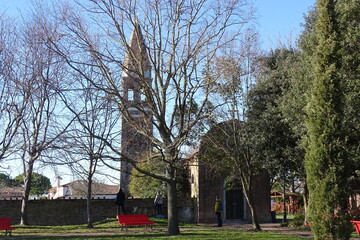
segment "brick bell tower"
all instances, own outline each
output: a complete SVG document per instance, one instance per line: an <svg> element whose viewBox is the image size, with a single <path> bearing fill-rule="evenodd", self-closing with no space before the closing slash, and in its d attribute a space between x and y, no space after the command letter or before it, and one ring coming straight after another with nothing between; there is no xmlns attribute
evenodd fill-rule
<svg viewBox="0 0 360 240"><path fill-rule="evenodd" d="M146 86L151 87L152 82L151 75L151 65L142 33L139 25L136 22L131 35L130 42L124 60L124 67L122 75L122 86L125 109L122 118L121 148L122 154L132 160L139 162L146 158L147 154L151 151L151 142L148 136L152 136L153 131L152 118L152 113L149 108L147 100L144 93ZM133 166L125 161L121 161L120 185L125 193L129 193L130 174ZM139 130L144 133L146 134L139 133Z"/></svg>

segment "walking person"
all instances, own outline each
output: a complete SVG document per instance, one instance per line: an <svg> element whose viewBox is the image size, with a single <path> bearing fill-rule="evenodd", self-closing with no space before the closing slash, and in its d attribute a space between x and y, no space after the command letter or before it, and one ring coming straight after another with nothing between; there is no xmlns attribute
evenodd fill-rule
<svg viewBox="0 0 360 240"><path fill-rule="evenodd" d="M125 196L124 191L123 193L122 188L120 188L118 193L117 194L116 200L117 210L117 215L120 215L120 207L122 211L125 216L125 207L124 209Z"/></svg>
<svg viewBox="0 0 360 240"><path fill-rule="evenodd" d="M221 199L217 196L216 195L215 208L215 213L217 217L217 219L218 227L222 227L222 218L221 214L223 210L223 207Z"/></svg>
<svg viewBox="0 0 360 240"><path fill-rule="evenodd" d="M161 217L163 216L162 212L163 196L162 196L160 191L158 191L154 200L155 210L156 208L157 217Z"/></svg>

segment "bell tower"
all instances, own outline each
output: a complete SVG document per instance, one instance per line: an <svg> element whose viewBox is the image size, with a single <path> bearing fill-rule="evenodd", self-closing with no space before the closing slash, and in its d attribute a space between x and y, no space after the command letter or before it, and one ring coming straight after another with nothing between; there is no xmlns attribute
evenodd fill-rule
<svg viewBox="0 0 360 240"><path fill-rule="evenodd" d="M152 113L150 110L145 91L150 88L152 83L151 74L151 65L142 33L139 25L136 22L131 36L124 60L122 78L122 85L124 104L122 119L121 136L121 151L124 157L136 162L141 162L151 150L151 141L149 137L151 137L153 132L152 117ZM120 185L125 193L130 192L128 187L130 180L130 174L133 166L127 161L124 158L121 162Z"/></svg>

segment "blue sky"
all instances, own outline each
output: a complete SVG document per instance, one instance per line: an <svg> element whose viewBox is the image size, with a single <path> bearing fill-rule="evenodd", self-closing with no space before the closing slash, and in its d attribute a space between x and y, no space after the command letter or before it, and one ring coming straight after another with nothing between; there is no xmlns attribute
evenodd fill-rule
<svg viewBox="0 0 360 240"><path fill-rule="evenodd" d="M301 30L300 24L304 22L303 15L308 12L309 8L315 4L316 0L253 0L257 9L258 21L259 26L258 27L261 37L263 49L275 48L278 41L284 42L292 35L293 40L297 37Z"/></svg>
<svg viewBox="0 0 360 240"><path fill-rule="evenodd" d="M265 51L276 47L278 42L286 43L291 35L292 40L295 40L301 30L300 23L304 22L303 17L304 13L307 13L309 7L313 6L316 0L252 0L257 9L258 23L258 29L260 33L262 46ZM17 10L26 10L28 7L31 0L0 0L0 13L6 10L8 14L14 15L20 11Z"/></svg>

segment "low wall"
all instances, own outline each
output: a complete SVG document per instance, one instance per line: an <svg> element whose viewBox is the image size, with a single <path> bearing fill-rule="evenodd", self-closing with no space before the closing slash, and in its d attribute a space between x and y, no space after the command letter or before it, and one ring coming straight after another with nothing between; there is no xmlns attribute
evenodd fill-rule
<svg viewBox="0 0 360 240"><path fill-rule="evenodd" d="M83 224L87 222L86 209L86 199L62 199L42 200L30 200L28 208L28 223L31 225L68 225ZM104 199L92 199L91 204L91 214L93 221L100 221L109 218L114 218L117 212L117 207L114 200ZM153 199L127 199L125 202L125 208L126 214L148 214L150 217L155 216L155 211L153 203ZM184 222L197 222L196 215L197 217L196 199L178 199L178 211L179 221ZM0 217L11 217L11 224L17 224L20 222L21 212L21 200L0 200ZM163 211L166 215L167 211L166 203L163 206Z"/></svg>

